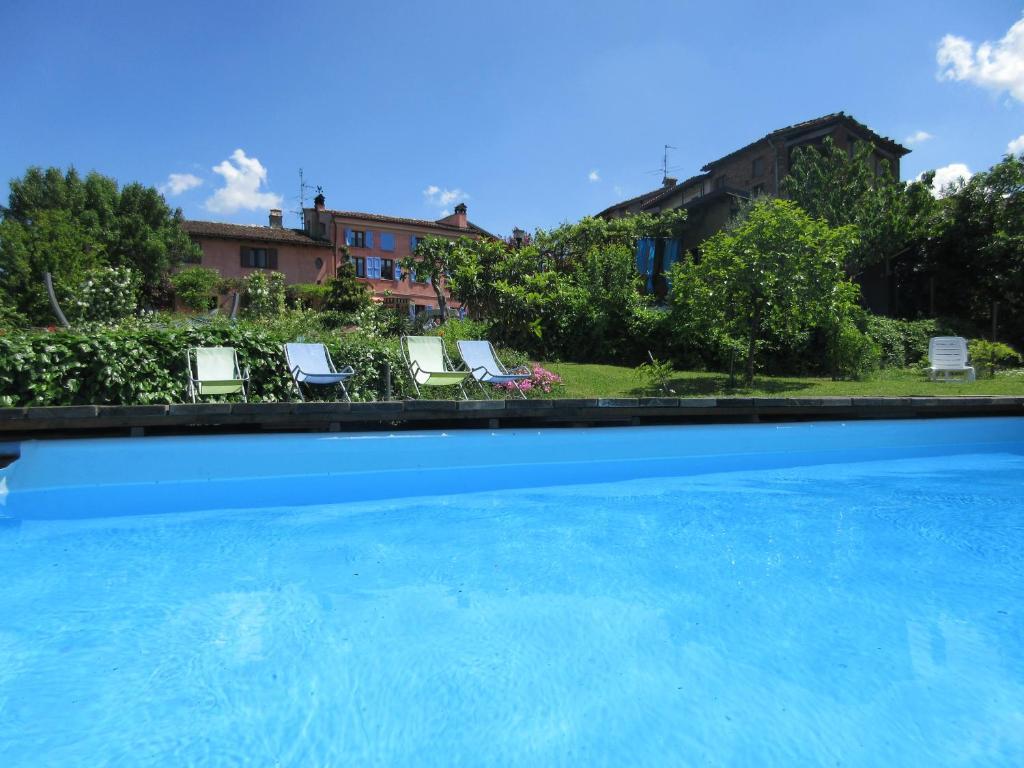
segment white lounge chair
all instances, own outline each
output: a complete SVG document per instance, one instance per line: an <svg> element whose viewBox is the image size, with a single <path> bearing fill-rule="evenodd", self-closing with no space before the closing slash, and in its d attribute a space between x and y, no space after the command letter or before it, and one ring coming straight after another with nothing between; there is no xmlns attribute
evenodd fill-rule
<svg viewBox="0 0 1024 768"><path fill-rule="evenodd" d="M951 374L962 374L967 382L974 382L976 377L975 369L968 364L968 349L966 340L962 337L934 337L930 338L928 352L929 366L928 370L929 378L934 381L940 378L945 381L951 380Z"/></svg>
<svg viewBox="0 0 1024 768"><path fill-rule="evenodd" d="M356 373L350 365L340 370L336 369L325 345L321 343L286 343L284 348L287 364L300 399L304 401L301 385L314 386L338 386L345 400L351 402L344 382Z"/></svg>
<svg viewBox="0 0 1024 768"><path fill-rule="evenodd" d="M485 340L459 340L457 344L461 357L482 390L487 394L483 384L501 385L518 382L529 379L531 375L530 370L527 366L522 366L511 371L507 370L498 359L491 343ZM525 395L518 387L514 389L522 399L526 399Z"/></svg>

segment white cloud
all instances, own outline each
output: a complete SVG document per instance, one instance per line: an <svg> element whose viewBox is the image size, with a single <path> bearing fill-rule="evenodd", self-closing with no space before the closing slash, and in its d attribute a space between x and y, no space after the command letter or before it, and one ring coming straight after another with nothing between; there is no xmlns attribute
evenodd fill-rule
<svg viewBox="0 0 1024 768"><path fill-rule="evenodd" d="M254 210L278 207L282 206L283 198L279 195L259 189L267 180L267 170L256 157L247 157L243 149L236 149L228 159L213 167L213 172L223 177L224 186L216 190L212 196L205 201L205 208L211 212L228 214L243 210Z"/></svg>
<svg viewBox="0 0 1024 768"><path fill-rule="evenodd" d="M940 43L936 58L939 66L938 79L944 80L967 81L997 92L1007 91L1019 101L1024 101L1024 17L1012 25L1004 37L995 43L986 41L976 46L965 38L947 34Z"/></svg>
<svg viewBox="0 0 1024 768"><path fill-rule="evenodd" d="M953 163L936 169L932 185L932 194L938 197L943 196L947 187L961 179L965 182L969 180L973 175L967 165L962 163ZM921 174L915 179L918 181L922 180L923 174Z"/></svg>
<svg viewBox="0 0 1024 768"><path fill-rule="evenodd" d="M934 136L926 131L922 130L918 130L904 139L904 143L910 145L919 144L934 138Z"/></svg>
<svg viewBox="0 0 1024 768"><path fill-rule="evenodd" d="M203 181L201 178L189 173L170 173L167 182L158 188L164 195L175 196L202 185Z"/></svg>
<svg viewBox="0 0 1024 768"><path fill-rule="evenodd" d="M596 182L600 181L599 173L597 169L592 169L588 175L588 180L591 182Z"/></svg>
<svg viewBox="0 0 1024 768"><path fill-rule="evenodd" d="M469 199L469 195L465 193L460 189L450 190L446 188L442 189L436 185L429 185L423 192L424 197L429 204L444 208L455 202L464 201Z"/></svg>
<svg viewBox="0 0 1024 768"><path fill-rule="evenodd" d="M1024 133L1022 135L1009 142L1007 147L1007 151L1012 154L1017 154L1024 153Z"/></svg>

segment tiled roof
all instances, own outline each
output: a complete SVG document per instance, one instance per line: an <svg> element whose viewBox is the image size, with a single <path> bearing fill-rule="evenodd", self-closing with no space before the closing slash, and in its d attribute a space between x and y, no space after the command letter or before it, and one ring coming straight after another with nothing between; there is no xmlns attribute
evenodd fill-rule
<svg viewBox="0 0 1024 768"><path fill-rule="evenodd" d="M242 225L218 222L186 220L181 224L188 235L243 240L253 240L291 244L302 246L327 247L332 247L329 242L314 239L310 237L301 230L255 225Z"/></svg>
<svg viewBox="0 0 1024 768"><path fill-rule="evenodd" d="M463 229L458 226L437 221L392 216L362 212L330 210L323 211L337 217L361 219L375 222L408 225L418 227L427 227L461 233L473 232L488 237L497 237L471 222L467 222L467 228Z"/></svg>
<svg viewBox="0 0 1024 768"><path fill-rule="evenodd" d="M726 155L708 163L701 169L706 171L746 151L762 141L769 139L783 138L804 131L808 131L834 123L844 123L857 129L861 132L868 134L875 144L899 156L907 154L911 151L892 139L880 135L864 124L852 118L844 112L840 111L778 129Z"/></svg>
<svg viewBox="0 0 1024 768"><path fill-rule="evenodd" d="M641 201L641 209L647 208L653 205L674 193L679 191L694 182L708 176L708 173L702 173L669 187L662 186L654 190L650 191L616 204L610 206L597 214L598 217L617 209L629 206L636 202Z"/></svg>

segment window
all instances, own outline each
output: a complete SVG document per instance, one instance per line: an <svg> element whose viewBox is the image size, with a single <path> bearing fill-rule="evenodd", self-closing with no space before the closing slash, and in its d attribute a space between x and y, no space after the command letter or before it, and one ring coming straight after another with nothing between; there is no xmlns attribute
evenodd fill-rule
<svg viewBox="0 0 1024 768"><path fill-rule="evenodd" d="M382 251L394 252L395 248L395 234L387 232L382 232L380 235L380 247Z"/></svg>
<svg viewBox="0 0 1024 768"><path fill-rule="evenodd" d="M410 253L414 253L416 249L420 242L421 242L426 238L418 236L412 235L410 237Z"/></svg>
<svg viewBox="0 0 1024 768"><path fill-rule="evenodd" d="M277 270L277 248L255 247L241 246L240 251L240 267L247 268L270 269Z"/></svg>
<svg viewBox="0 0 1024 768"><path fill-rule="evenodd" d="M395 279L394 266L394 261L391 259L382 259L381 262L380 275L381 279L391 280ZM382 238L382 248L383 246L383 236Z"/></svg>
<svg viewBox="0 0 1024 768"><path fill-rule="evenodd" d="M349 245L356 247L366 247L366 231L352 230Z"/></svg>
<svg viewBox="0 0 1024 768"><path fill-rule="evenodd" d="M753 186L751 190L751 197L757 197L763 195L765 191L765 187L763 183L760 183Z"/></svg>
<svg viewBox="0 0 1024 768"><path fill-rule="evenodd" d="M324 262L322 258L318 257L314 261L314 265L315 269L320 270L323 268Z"/></svg>
<svg viewBox="0 0 1024 768"><path fill-rule="evenodd" d="M366 278L366 259L362 257L356 257L352 259L352 263L354 264L356 276L360 278Z"/></svg>
<svg viewBox="0 0 1024 768"><path fill-rule="evenodd" d="M763 157L758 157L753 159L752 164L752 176L756 178L762 176L764 172L764 161Z"/></svg>
<svg viewBox="0 0 1024 768"><path fill-rule="evenodd" d="M379 257L366 257L366 277L372 279L380 279L381 275L382 259Z"/></svg>

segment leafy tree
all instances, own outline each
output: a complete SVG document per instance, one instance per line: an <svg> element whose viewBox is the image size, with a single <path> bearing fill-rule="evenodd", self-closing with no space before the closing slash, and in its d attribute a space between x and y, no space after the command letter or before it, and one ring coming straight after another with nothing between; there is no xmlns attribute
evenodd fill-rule
<svg viewBox="0 0 1024 768"><path fill-rule="evenodd" d="M211 308L211 301L222 281L219 274L216 270L199 266L189 266L169 277L177 298L188 308L198 312L205 311Z"/></svg>
<svg viewBox="0 0 1024 768"><path fill-rule="evenodd" d="M834 227L853 225L857 231L857 243L850 251L845 268L854 277L867 267L899 254L915 244L925 234L923 230L933 201L927 186L922 183L905 184L894 177L886 161L876 170L873 144L859 141L851 155L826 137L821 147L808 146L795 149L792 168L782 183L782 193L796 202L812 217L822 219Z"/></svg>
<svg viewBox="0 0 1024 768"><path fill-rule="evenodd" d="M947 189L939 202L925 250L928 255L923 270L935 278L936 303L938 311L966 319L980 328L992 328L997 335L1003 332L1018 346L1024 339L1024 156L1007 155L999 164Z"/></svg>
<svg viewBox="0 0 1024 768"><path fill-rule="evenodd" d="M672 293L675 317L684 334L713 340L729 357L738 356L745 361L747 384L752 383L760 350L767 339L795 342L816 328L829 328L837 339L847 326L857 290L845 277L843 266L856 241L853 227L832 228L819 219L813 219L791 200L767 199L755 203L745 220L730 232L719 232L703 244L700 262L689 258L674 268Z"/></svg>
<svg viewBox="0 0 1024 768"><path fill-rule="evenodd" d="M284 276L281 272L273 271L266 273L262 271L254 271L245 278L244 285L244 293L247 303L247 312L251 315L259 317L270 317L282 314L285 309L285 297Z"/></svg>
<svg viewBox="0 0 1024 768"><path fill-rule="evenodd" d="M414 253L400 260L402 269L411 274L414 270L419 280L426 278L432 287L438 303L440 322L447 320L447 303L446 288L452 273L461 267L461 260L470 257L469 245L472 241L467 238L461 238L465 243L434 236L428 236L418 243Z"/></svg>
<svg viewBox="0 0 1024 768"><path fill-rule="evenodd" d="M344 260L339 265L336 276L328 279L325 283L327 287L327 294L324 304L324 309L335 312L344 313L350 313L358 311L370 302L370 295L366 284L358 281L353 265Z"/></svg>
<svg viewBox="0 0 1024 768"><path fill-rule="evenodd" d="M179 264L200 261L201 251L181 228L182 211L170 209L157 190L132 183L119 190L115 180L94 172L83 178L74 170L32 168L11 182L8 206L0 211L0 289L19 310L34 322L45 322L51 318L41 282L44 271L52 272L56 283L80 284L83 270L103 266L128 268L141 277L143 290L151 301L162 294L167 275Z"/></svg>

